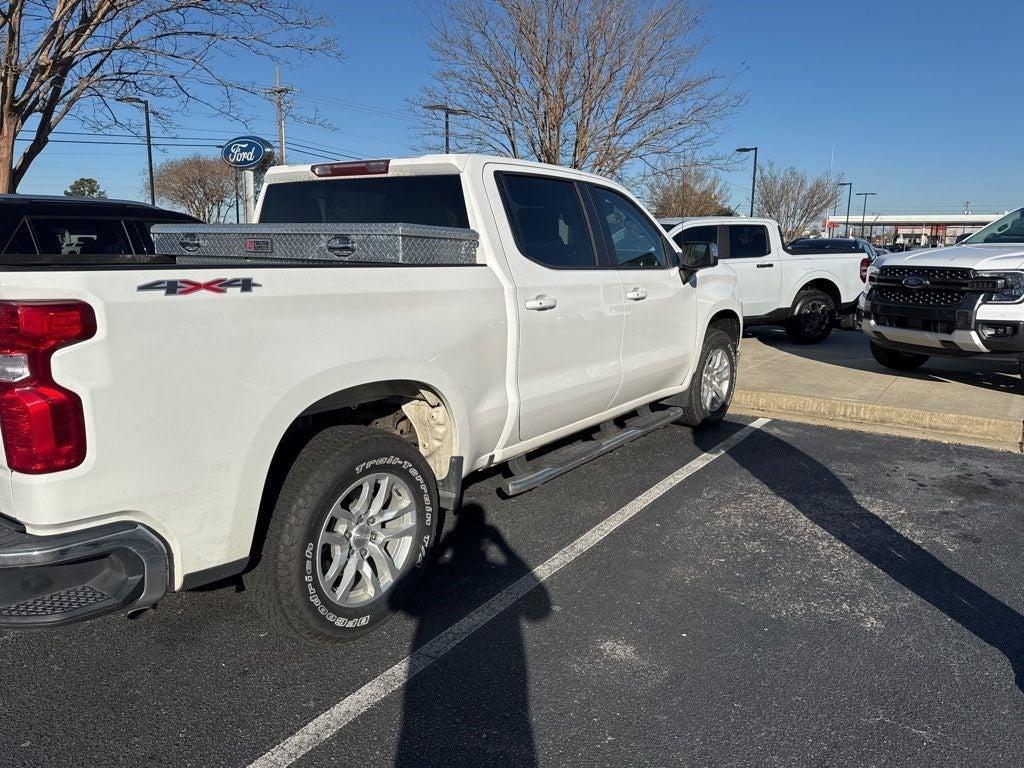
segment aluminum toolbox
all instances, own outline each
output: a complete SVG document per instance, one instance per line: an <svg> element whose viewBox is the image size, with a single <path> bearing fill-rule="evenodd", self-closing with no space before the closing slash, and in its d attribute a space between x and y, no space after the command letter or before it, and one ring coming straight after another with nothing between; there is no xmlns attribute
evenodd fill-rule
<svg viewBox="0 0 1024 768"><path fill-rule="evenodd" d="M151 230L157 254L174 256L179 264L205 264L306 262L373 263L433 265L467 265L476 263L478 233L469 229L396 223L392 224L156 224Z"/></svg>

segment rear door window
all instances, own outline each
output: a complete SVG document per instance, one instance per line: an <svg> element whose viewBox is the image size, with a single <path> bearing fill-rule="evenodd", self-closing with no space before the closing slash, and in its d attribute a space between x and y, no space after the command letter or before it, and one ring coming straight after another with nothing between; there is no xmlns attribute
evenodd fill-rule
<svg viewBox="0 0 1024 768"><path fill-rule="evenodd" d="M460 177L456 174L367 178L347 178L267 184L260 215L260 223L404 223L463 228L468 228L468 217Z"/></svg>
<svg viewBox="0 0 1024 768"><path fill-rule="evenodd" d="M770 254L767 226L760 225L727 225L729 241L729 250L728 257L733 259L740 258L758 258Z"/></svg>
<svg viewBox="0 0 1024 768"><path fill-rule="evenodd" d="M552 178L500 173L497 174L504 207L520 252L529 259L548 267L559 269L584 269L596 267L596 258L586 217L575 182Z"/></svg>
<svg viewBox="0 0 1024 768"><path fill-rule="evenodd" d="M33 217L31 221L40 254L49 255L72 256L112 255L124 255L133 253L125 228L120 219L82 219Z"/></svg>

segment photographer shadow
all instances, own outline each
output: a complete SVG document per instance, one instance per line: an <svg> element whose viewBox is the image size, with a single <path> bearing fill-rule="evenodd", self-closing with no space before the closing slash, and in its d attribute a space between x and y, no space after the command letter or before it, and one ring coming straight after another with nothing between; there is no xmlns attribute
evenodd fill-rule
<svg viewBox="0 0 1024 768"><path fill-rule="evenodd" d="M551 613L550 597L539 581L528 594L499 613L470 638L455 646L451 652L414 677L404 689L403 715L395 761L395 767L510 765L529 767L537 764L530 713L528 672L522 632L523 621L541 621ZM455 524L440 542L425 584L402 610L418 619L411 651L416 651L450 626L453 615L467 615L477 604L466 605L461 595L468 595L479 604L479 583L487 583L489 596L531 574L531 568L509 545L499 530L487 522L483 508L470 502L457 513Z"/></svg>
<svg viewBox="0 0 1024 768"><path fill-rule="evenodd" d="M804 517L853 551L894 581L909 590L979 639L1004 655L1012 668L1015 685L1024 693L1024 616L943 562L860 504L841 480L826 467L790 444L761 430L729 452L732 458L770 490L796 508Z"/></svg>

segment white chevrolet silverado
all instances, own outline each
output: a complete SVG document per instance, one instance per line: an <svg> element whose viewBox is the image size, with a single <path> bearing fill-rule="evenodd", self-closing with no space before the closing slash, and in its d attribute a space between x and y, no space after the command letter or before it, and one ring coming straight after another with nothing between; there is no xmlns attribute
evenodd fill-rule
<svg viewBox="0 0 1024 768"><path fill-rule="evenodd" d="M792 340L804 344L816 344L828 338L835 324L849 318L848 327L852 328L857 299L862 291L867 265L873 257L869 244L854 240L805 239L798 241L799 247L787 247L778 223L771 219L739 217L697 217L682 219L659 219L680 248L691 242L704 241L717 242L720 259L737 274L737 293L742 304L745 326L764 325L782 325Z"/></svg>
<svg viewBox="0 0 1024 768"><path fill-rule="evenodd" d="M931 355L1004 357L1016 360L1024 373L1024 207L1004 216L953 247L892 254L881 256L869 269L867 290L860 300L858 315L876 361L893 370L913 370L924 364Z"/></svg>
<svg viewBox="0 0 1024 768"><path fill-rule="evenodd" d="M732 271L717 265L715 244L693 242L681 253L627 190L605 179L566 169L498 158L449 155L271 169L265 180L255 225L162 225L153 230L158 255L108 263L4 266L0 284L0 429L4 448L0 487L0 628L50 626L153 605L162 595L243 573L256 609L281 631L304 640L346 639L371 628L401 604L439 532L441 512L457 505L464 475L508 462L507 494L523 492L659 426L678 420L694 426L722 418L732 397L742 319ZM544 449L572 434L580 438L554 451Z"/></svg>

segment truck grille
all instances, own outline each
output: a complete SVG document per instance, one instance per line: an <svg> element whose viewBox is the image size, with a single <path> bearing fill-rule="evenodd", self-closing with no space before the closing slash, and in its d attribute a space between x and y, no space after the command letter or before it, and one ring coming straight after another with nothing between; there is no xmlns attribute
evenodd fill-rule
<svg viewBox="0 0 1024 768"><path fill-rule="evenodd" d="M945 307L960 306L970 291L971 280L976 276L972 269L954 268L903 266L890 266L881 268L873 280L876 299L884 303L908 306L931 307ZM918 277L928 282L925 286L918 288L911 288L904 285L903 281L910 277Z"/></svg>
<svg viewBox="0 0 1024 768"><path fill-rule="evenodd" d="M913 306L936 306L940 307L959 306L963 301L966 295L964 291L937 289L910 289L884 286L876 287L876 296L879 301L886 303Z"/></svg>

